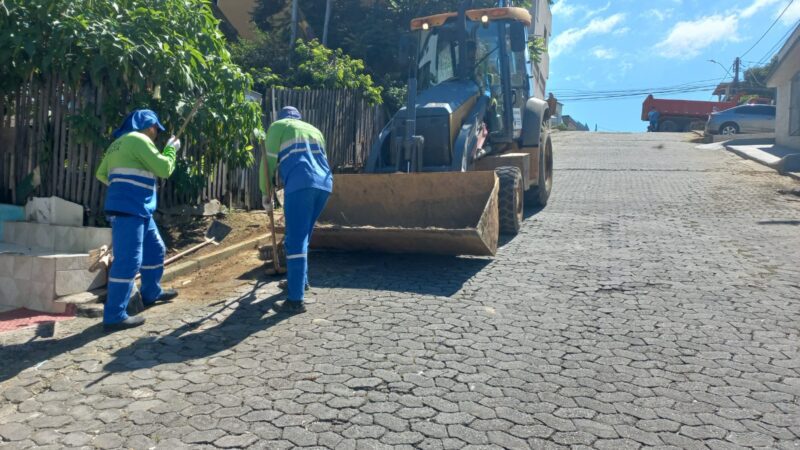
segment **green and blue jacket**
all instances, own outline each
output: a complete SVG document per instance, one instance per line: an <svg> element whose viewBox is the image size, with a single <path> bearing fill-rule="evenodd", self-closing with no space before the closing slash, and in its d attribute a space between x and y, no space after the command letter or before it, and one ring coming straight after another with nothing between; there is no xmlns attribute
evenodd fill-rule
<svg viewBox="0 0 800 450"><path fill-rule="evenodd" d="M107 214L121 214L137 216L145 218L152 216L157 206L157 186L158 178L169 178L175 167L176 153L174 147L166 147L163 153L158 150L147 135L137 132L131 132L115 140L108 148L96 173L97 179L108 186L104 208Z"/></svg>
<svg viewBox="0 0 800 450"><path fill-rule="evenodd" d="M302 189L315 188L331 192L333 183L333 176L326 157L324 136L317 128L301 120L287 118L274 122L267 131L264 160L268 162L269 173L263 168L259 171L260 177L260 186L262 193L267 193L267 178L272 181L277 168L284 188L284 192L288 194Z"/></svg>

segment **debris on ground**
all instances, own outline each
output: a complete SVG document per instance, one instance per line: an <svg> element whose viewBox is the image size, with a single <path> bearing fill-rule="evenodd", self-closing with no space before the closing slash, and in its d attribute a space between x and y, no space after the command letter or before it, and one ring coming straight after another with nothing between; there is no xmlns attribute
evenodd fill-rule
<svg viewBox="0 0 800 450"><path fill-rule="evenodd" d="M167 216L183 216L206 217L211 217L230 213L227 207L221 204L220 200L213 199L201 205L180 205L167 208L158 211Z"/></svg>
<svg viewBox="0 0 800 450"><path fill-rule="evenodd" d="M231 231L220 245L213 245L207 246L192 255L196 256L210 253L267 233L267 215L262 211L252 211L234 210L223 216L198 217L186 215L182 216L163 216L157 220L164 241L167 248L167 258L206 241L205 233L215 219L230 227Z"/></svg>
<svg viewBox="0 0 800 450"><path fill-rule="evenodd" d="M252 250L244 251L235 256L190 274L165 283L166 287L176 289L180 292L179 302L191 301L206 302L226 298L239 287L250 284L254 284L259 280L265 279L265 263L259 259L258 250Z"/></svg>

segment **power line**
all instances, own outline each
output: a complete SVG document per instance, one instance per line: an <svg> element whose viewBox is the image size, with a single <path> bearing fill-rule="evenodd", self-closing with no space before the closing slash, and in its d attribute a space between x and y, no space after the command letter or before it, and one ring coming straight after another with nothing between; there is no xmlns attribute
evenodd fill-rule
<svg viewBox="0 0 800 450"><path fill-rule="evenodd" d="M757 65L762 65L769 60L778 49L785 41L788 37L796 28L800 24L800 20L794 23L781 38L766 52L762 58L758 60Z"/></svg>
<svg viewBox="0 0 800 450"><path fill-rule="evenodd" d="M582 101L603 100L622 99L624 98L639 97L651 94L666 95L670 95L704 91L717 87L716 83L715 85L701 85L679 89L661 90L653 90L632 92L613 94L598 93L573 96L567 96L557 97L561 101L567 101L571 102Z"/></svg>
<svg viewBox="0 0 800 450"><path fill-rule="evenodd" d="M789 2L778 17L775 20L762 35L747 51L743 53L740 57L743 57L749 53L754 47L760 43L763 39L782 17L789 8L794 2L796 0L790 0Z"/></svg>
<svg viewBox="0 0 800 450"><path fill-rule="evenodd" d="M636 90L649 90L666 89L686 86L691 85L695 85L700 83L704 83L717 80L713 77L712 79L708 79L685 82L680 84L663 87L658 87L654 88L650 87L646 88L633 88L622 90L595 91L582 90L576 89L564 89L556 90L553 92L572 92L576 93L591 92L616 92Z"/></svg>
<svg viewBox="0 0 800 450"><path fill-rule="evenodd" d="M721 78L717 84L718 85L725 81L725 80L729 75L730 77L730 69L734 67L733 66L732 64L727 70L726 68L726 74L722 79ZM709 99L713 99L714 94L713 90L709 97Z"/></svg>
<svg viewBox="0 0 800 450"><path fill-rule="evenodd" d="M593 94L587 94L579 96L562 96L557 98L564 101L573 100L591 99L610 98L615 98L634 97L652 94L657 94L661 95L666 94L676 94L694 92L705 91L716 87L716 85L707 85L677 90L649 91L644 91L624 93L614 94L606 94L600 93L592 95Z"/></svg>
<svg viewBox="0 0 800 450"><path fill-rule="evenodd" d="M705 88L708 83L717 79L707 79L683 83L676 85L660 87L633 88L618 90L596 90L592 91L586 90L567 89L555 90L552 92L567 97L578 97L588 95L594 96L601 95L634 94L644 92L660 92L677 90L694 89L700 87Z"/></svg>

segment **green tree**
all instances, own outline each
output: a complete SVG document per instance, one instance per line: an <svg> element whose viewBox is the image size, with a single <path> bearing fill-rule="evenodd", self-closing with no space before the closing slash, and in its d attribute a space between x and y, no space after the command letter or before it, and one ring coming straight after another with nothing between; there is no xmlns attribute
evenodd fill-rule
<svg viewBox="0 0 800 450"><path fill-rule="evenodd" d="M778 59L775 55L768 63L760 66L753 66L745 70L743 80L744 83L750 86L757 87L766 87L766 79L767 77L777 64Z"/></svg>
<svg viewBox="0 0 800 450"><path fill-rule="evenodd" d="M208 0L5 0L6 10L0 12L0 78L0 93L7 95L31 80L44 80L55 77L74 90L84 86L99 87L103 92L102 119L87 108L75 115L72 125L83 141L93 140L101 145L109 142L110 131L131 108L149 107L159 112L165 125L176 131L184 116L198 97L204 98L204 105L187 130L187 139L206 144L202 160L189 162L189 170L198 173L208 172L217 161L223 160L241 167L252 162L248 144L253 133L261 131L261 106L245 99L253 80L233 63Z"/></svg>
<svg viewBox="0 0 800 450"><path fill-rule="evenodd" d="M325 47L315 39L307 42L298 40L293 51L292 67L288 63L288 48L282 47L274 33L259 32L253 41L243 40L231 45L231 52L235 61L251 74L256 79L257 89L262 90L271 87L284 87L314 89L329 89L344 88L361 90L372 104L381 103L381 87L376 86L370 75L365 72L365 65L363 61L348 56L340 49L333 50Z"/></svg>
<svg viewBox="0 0 800 450"><path fill-rule="evenodd" d="M384 101L391 110L403 103L403 99L396 95L403 95L407 74L400 60L398 43L403 35L408 32L410 22L413 18L433 14L458 10L463 0L333 0L328 39L329 47L342 49L345 54L364 61L366 70L383 90ZM312 31L305 31L313 35L313 30L323 30L325 10L318 1L300 0L299 6L304 22ZM290 0L260 0L261 12L275 11L269 22L271 27L288 27L289 16L285 13ZM543 42L531 41L532 58L537 59L545 51ZM496 7L496 0L474 0L472 8ZM519 1L514 6L530 8L533 0Z"/></svg>

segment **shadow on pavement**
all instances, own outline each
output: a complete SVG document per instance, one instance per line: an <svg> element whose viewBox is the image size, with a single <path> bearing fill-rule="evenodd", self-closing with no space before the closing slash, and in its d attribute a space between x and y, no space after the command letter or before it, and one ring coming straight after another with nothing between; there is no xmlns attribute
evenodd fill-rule
<svg viewBox="0 0 800 450"><path fill-rule="evenodd" d="M792 225L796 226L800 225L800 220L761 220L763 221L756 222L760 225Z"/></svg>
<svg viewBox="0 0 800 450"><path fill-rule="evenodd" d="M464 284L491 262L489 258L458 257L430 255L327 252L312 252L309 261L309 281L312 287L357 289L414 293L418 294L449 297L459 291Z"/></svg>
<svg viewBox="0 0 800 450"><path fill-rule="evenodd" d="M275 303L284 294L276 294L266 298L259 298L256 292L268 282L262 279L253 285L248 292L234 299L223 300L207 306L217 308L200 318L189 321L165 335L142 337L128 346L115 351L113 360L104 366L104 370L111 374L158 366L167 363L178 363L190 360L207 357L234 346L253 334L266 329L292 316L274 314L271 310ZM152 359L142 358L142 353L151 355ZM241 276L246 278L259 268ZM102 378L90 384L97 384ZM269 312L270 316L262 317Z"/></svg>
<svg viewBox="0 0 800 450"><path fill-rule="evenodd" d="M265 279L262 265L243 274L237 278L257 281L247 292L236 298L200 306L208 312L201 317L186 321L177 328L163 335L141 337L129 345L114 352L113 359L104 366L106 373L88 385L95 385L112 374L207 357L234 346L256 333L266 330L289 317L275 314L270 310L283 293L259 298L258 289L275 279ZM310 259L310 282L314 287L404 292L445 297L451 296L493 260L486 258L456 257L423 255L395 255L385 254L313 252ZM23 371L64 353L77 349L107 335L99 322L78 333L64 338L40 340L5 346L0 349L0 357L5 362L0 369L0 381L8 380Z"/></svg>
<svg viewBox="0 0 800 450"><path fill-rule="evenodd" d="M41 364L54 357L81 347L105 335L102 324L98 322L79 333L60 339L30 340L26 342L4 346L0 347L0 359L3 363L0 369L0 382L10 379L26 369Z"/></svg>

